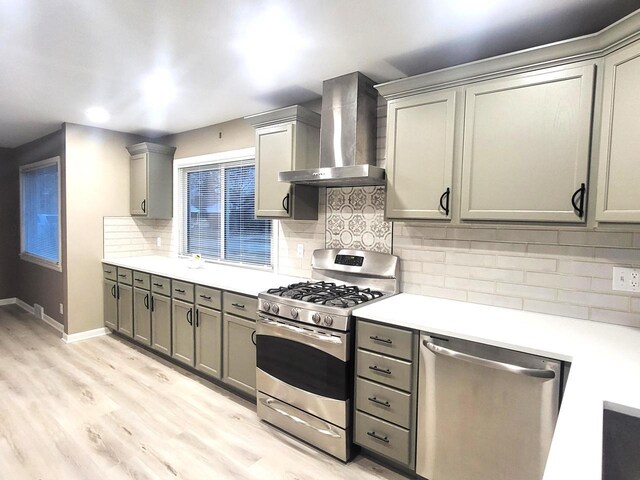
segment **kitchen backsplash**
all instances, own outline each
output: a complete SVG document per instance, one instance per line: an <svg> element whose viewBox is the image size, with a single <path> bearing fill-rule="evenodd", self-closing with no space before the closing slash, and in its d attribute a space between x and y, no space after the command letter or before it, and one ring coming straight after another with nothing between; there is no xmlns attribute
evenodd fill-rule
<svg viewBox="0 0 640 480"><path fill-rule="evenodd" d="M104 258L119 258L133 256L160 255L170 255L172 251L172 220L152 220L125 216L127 217L104 217L103 223L104 229ZM161 245L156 245L159 237Z"/></svg>

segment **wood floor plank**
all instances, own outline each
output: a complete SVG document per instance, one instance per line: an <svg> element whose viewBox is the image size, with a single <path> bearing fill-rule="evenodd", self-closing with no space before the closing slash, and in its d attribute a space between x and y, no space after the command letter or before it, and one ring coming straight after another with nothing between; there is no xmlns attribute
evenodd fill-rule
<svg viewBox="0 0 640 480"><path fill-rule="evenodd" d="M65 345L56 331L15 305L0 306L0 477L15 480L160 480L169 479L192 480L214 479L265 480L277 479L302 480L382 480L407 478L362 456L345 465L257 419L255 405L223 388L112 335Z"/></svg>

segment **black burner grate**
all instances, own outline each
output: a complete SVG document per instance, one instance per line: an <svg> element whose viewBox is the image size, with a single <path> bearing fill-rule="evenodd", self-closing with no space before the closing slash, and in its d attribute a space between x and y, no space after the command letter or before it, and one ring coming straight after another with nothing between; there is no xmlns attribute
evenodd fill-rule
<svg viewBox="0 0 640 480"><path fill-rule="evenodd" d="M292 284L286 287L273 288L268 290L267 293L279 296L285 298L289 298L317 304L321 304L343 308L347 308L355 306L382 296L382 292L356 286L342 285L337 285L334 283L321 281L319 282L303 282Z"/></svg>

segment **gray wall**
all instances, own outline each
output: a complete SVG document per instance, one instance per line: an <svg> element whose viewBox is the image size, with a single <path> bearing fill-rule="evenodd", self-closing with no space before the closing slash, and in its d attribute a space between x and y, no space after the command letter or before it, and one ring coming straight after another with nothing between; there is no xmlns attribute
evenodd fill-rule
<svg viewBox="0 0 640 480"><path fill-rule="evenodd" d="M64 248L66 235L65 222L65 212L66 207L64 199L65 172L64 137L62 129L46 136L21 146L13 150L14 163L18 166L35 162L60 155L61 181L62 190L61 195L62 203L61 207L62 245L62 261L63 273L27 261L17 259L18 250L14 251L17 263L17 276L13 280L17 285L16 297L30 305L36 303L43 306L45 313L60 323L64 323L64 316L59 313L59 304L64 303L65 293L65 287L63 274L66 267L66 261ZM15 202L11 207L18 219L17 231L19 231L19 204L17 191L19 187L17 168L16 169L13 184Z"/></svg>
<svg viewBox="0 0 640 480"><path fill-rule="evenodd" d="M19 235L19 209L18 167L10 149L0 149L0 218L3 228L0 229L0 299L15 298L18 294L18 286L16 281L18 269Z"/></svg>

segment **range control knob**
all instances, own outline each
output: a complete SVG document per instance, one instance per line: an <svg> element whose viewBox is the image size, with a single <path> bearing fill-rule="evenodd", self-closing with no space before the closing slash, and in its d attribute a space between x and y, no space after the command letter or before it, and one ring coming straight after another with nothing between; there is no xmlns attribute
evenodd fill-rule
<svg viewBox="0 0 640 480"><path fill-rule="evenodd" d="M296 308L291 308L290 313L292 318L297 318L299 314L299 310Z"/></svg>
<svg viewBox="0 0 640 480"><path fill-rule="evenodd" d="M319 313L315 313L312 315L312 319L314 323L319 324L321 320L321 317Z"/></svg>
<svg viewBox="0 0 640 480"><path fill-rule="evenodd" d="M271 310L274 314L278 314L279 310L279 306L277 304L273 304L272 306L271 304Z"/></svg>
<svg viewBox="0 0 640 480"><path fill-rule="evenodd" d="M331 326L333 323L333 319L331 316L327 315L324 319L324 322L323 322L325 326Z"/></svg>
<svg viewBox="0 0 640 480"><path fill-rule="evenodd" d="M268 312L271 308L271 304L267 302L263 302L262 305L263 309Z"/></svg>

